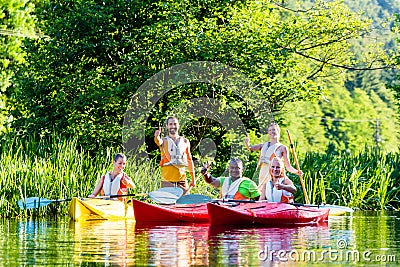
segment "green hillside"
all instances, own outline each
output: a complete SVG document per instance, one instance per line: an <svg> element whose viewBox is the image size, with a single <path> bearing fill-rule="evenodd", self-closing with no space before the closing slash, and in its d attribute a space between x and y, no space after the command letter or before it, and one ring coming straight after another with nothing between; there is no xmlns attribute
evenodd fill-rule
<svg viewBox="0 0 400 267"><path fill-rule="evenodd" d="M317 103L300 102L287 105L288 114L281 114L282 121L288 129L296 135L299 146L306 151L324 151L329 143L328 150L332 152L342 150L353 151L362 149L366 146L373 147L379 147L384 151L398 151L399 137L400 130L397 109L394 98L394 93L385 86L396 78L394 70L388 69L377 69L375 70L347 70L333 79L327 78L324 89L327 91ZM372 31L356 42L354 51L356 56L361 58L368 47L374 45L381 44L387 49L395 49L396 43L390 29L390 23L386 23L394 13L399 13L400 1L373 1L369 0L355 1L348 0L344 2L354 11L362 13L373 21Z"/></svg>

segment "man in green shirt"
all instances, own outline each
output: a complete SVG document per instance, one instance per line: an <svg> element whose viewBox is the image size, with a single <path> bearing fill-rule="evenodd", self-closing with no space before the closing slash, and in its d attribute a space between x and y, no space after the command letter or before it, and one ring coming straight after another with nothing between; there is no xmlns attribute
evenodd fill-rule
<svg viewBox="0 0 400 267"><path fill-rule="evenodd" d="M259 191L256 184L248 178L242 177L243 171L243 162L237 158L232 158L229 163L229 171L230 177L223 177L215 178L208 172L209 164L208 164L200 171L203 175L206 182L217 188L221 187L223 199L233 199L240 200L245 199L250 200L248 199L258 200L260 195Z"/></svg>

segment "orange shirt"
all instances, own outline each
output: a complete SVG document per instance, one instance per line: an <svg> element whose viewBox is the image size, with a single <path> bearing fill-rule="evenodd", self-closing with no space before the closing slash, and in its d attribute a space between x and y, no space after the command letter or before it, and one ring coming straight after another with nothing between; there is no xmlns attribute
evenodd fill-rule
<svg viewBox="0 0 400 267"><path fill-rule="evenodd" d="M154 138L156 144L159 146L161 154L161 159L160 163L161 169L161 174L162 180L170 182L177 182L181 181L186 180L186 167L192 175L192 178L194 175L194 167L190 149L189 141L183 137L179 137L179 147L184 149L180 150L181 155L175 155L174 152L177 151L170 147L167 137L164 137L161 145L157 137ZM185 162L187 162L187 166L174 164L174 160L170 157L182 157Z"/></svg>

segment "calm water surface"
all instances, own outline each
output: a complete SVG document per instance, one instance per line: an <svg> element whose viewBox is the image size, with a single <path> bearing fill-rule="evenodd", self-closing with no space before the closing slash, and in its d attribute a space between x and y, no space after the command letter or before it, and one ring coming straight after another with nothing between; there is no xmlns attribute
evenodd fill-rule
<svg viewBox="0 0 400 267"><path fill-rule="evenodd" d="M306 266L313 265L350 266L354 265L373 266L393 266L400 265L400 213L355 212L352 216L331 217L328 223L323 225L286 228L248 228L214 227L207 225L142 225L129 221L94 221L82 223L71 222L68 218L39 220L3 220L0 225L0 266L7 266L279 266Z"/></svg>

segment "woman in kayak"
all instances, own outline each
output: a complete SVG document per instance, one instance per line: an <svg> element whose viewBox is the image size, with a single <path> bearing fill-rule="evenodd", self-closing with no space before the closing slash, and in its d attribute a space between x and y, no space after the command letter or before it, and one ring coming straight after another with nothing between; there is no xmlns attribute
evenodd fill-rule
<svg viewBox="0 0 400 267"><path fill-rule="evenodd" d="M201 172L203 175L206 182L217 188L221 187L223 199L237 199L235 200L249 199L258 200L260 194L256 184L248 178L242 177L243 171L243 162L239 159L235 158L230 160L229 165L229 171L230 177L223 177L215 178L210 174L208 172L209 164L205 165Z"/></svg>
<svg viewBox="0 0 400 267"><path fill-rule="evenodd" d="M123 154L117 153L114 157L113 165L114 169L101 177L101 178L94 190L92 194L87 197L91 198L95 198L99 193L103 196L118 195L123 195L127 194L127 188L136 188L131 178L124 173L124 169L126 165L127 157ZM122 201L125 199L122 196L117 198Z"/></svg>
<svg viewBox="0 0 400 267"><path fill-rule="evenodd" d="M294 203L294 193L296 192L296 188L293 183L285 174L284 165L283 161L280 158L276 157L271 160L269 172L272 179L265 183L261 190L261 195L260 200L266 200L269 202L275 202Z"/></svg>
<svg viewBox="0 0 400 267"><path fill-rule="evenodd" d="M258 164L259 169L260 167L258 186L260 188L267 182L272 178L269 175L269 168L272 158L277 157L281 158L284 162L287 170L292 173L299 175L303 173L299 170L295 169L290 163L288 149L286 146L279 142L280 136L280 128L277 123L273 122L268 125L268 134L271 141L251 146L250 144L250 140L247 136L244 141L246 146L248 150L253 151L257 151L261 150L259 159Z"/></svg>

